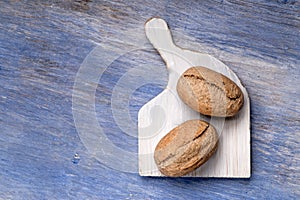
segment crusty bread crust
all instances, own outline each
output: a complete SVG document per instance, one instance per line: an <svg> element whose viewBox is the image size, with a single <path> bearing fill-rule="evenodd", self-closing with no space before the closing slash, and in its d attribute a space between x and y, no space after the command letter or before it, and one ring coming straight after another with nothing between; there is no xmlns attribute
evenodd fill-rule
<svg viewBox="0 0 300 200"><path fill-rule="evenodd" d="M157 145L155 150L154 157L156 163L159 169L164 175L172 177L176 177L184 175L194 170L199 167L207 161L214 153L217 149L218 143L218 135L214 127L206 122L201 120L189 120L171 130L168 134L161 139Z"/></svg>
<svg viewBox="0 0 300 200"><path fill-rule="evenodd" d="M203 67L191 67L182 74L177 83L177 91L179 96L183 102L193 109L205 115L220 117L230 117L236 115L242 107L244 102L244 98L243 94L241 90L235 83L225 76L221 74L207 68Z"/></svg>

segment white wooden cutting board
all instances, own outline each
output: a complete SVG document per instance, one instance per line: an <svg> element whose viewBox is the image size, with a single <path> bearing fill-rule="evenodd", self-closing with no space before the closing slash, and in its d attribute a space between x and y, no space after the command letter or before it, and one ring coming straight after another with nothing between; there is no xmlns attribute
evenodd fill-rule
<svg viewBox="0 0 300 200"><path fill-rule="evenodd" d="M170 31L165 21L159 18L153 18L146 22L145 27L146 34L149 40L158 51L165 62L169 72L169 79L168 84L165 90L141 108L138 115L139 143L139 174L142 176L163 176L159 171L154 161L154 150L159 140L173 128L186 121L192 119L202 119L214 125L220 135L218 151L203 165L195 171L185 176L188 177L233 177L246 178L250 177L251 172L250 147L250 104L248 94L238 78L224 63L209 55L180 48L173 43ZM193 66L203 66L223 74L231 79L242 89L244 96L244 105L241 111L233 118L228 119L215 117L209 118L194 111L181 101L176 91L176 86L178 78L184 71Z"/></svg>

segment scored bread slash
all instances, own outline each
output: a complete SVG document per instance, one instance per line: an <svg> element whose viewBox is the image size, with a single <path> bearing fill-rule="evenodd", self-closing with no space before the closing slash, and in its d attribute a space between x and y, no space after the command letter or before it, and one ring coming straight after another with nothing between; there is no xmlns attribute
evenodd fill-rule
<svg viewBox="0 0 300 200"><path fill-rule="evenodd" d="M139 111L138 116L139 174L142 176L165 176L159 169L154 158L155 149L158 144L171 130L189 120L198 119L206 121L213 126L219 135L218 148L214 154L208 161L203 164L197 169L185 175L175 174L175 176L194 177L213 177L236 178L249 178L251 173L250 150L250 104L248 94L237 76L222 62L210 55L180 48L173 43L170 31L166 22L159 18L151 18L146 22L145 27L146 36L161 56L167 66L169 73L168 85L164 91L144 105ZM243 96L239 101L244 103L242 108L237 108L237 114L229 118L216 117L214 116L210 118L200 114L183 102L180 98L177 92L177 83L181 75L188 69L196 66L202 66L227 77L238 86L241 91ZM188 168L193 165L188 164L182 168ZM217 95L223 95L219 90ZM163 167L167 162L161 164Z"/></svg>

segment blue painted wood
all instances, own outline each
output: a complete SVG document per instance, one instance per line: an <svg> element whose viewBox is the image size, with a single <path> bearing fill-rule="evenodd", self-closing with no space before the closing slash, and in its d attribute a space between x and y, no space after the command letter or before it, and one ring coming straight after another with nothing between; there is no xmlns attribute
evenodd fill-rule
<svg viewBox="0 0 300 200"><path fill-rule="evenodd" d="M5 0L0 2L0 177L0 199L191 199L198 198L221 199L300 199L300 193L300 89L299 85L300 73L299 67L300 51L299 31L300 27L300 2L296 0L279 1L271 0L240 1L232 0L199 2L195 1L139 1L125 2L116 0L112 1L33 1L11 1ZM115 122L111 107L111 98L114 87L122 76L138 66L155 66L152 72L161 75L155 82L142 86L132 94L130 98L121 97L129 106L130 114L133 120L131 127L135 132L138 109L150 99L157 95L166 86L167 74L164 64L144 36L143 23L152 16L159 16L165 19L173 31L174 40L178 45L211 54L226 63L240 78L247 89L251 98L252 142L252 177L248 179L151 178L139 177L137 173L127 173L116 170L96 159L82 143L74 125L72 110L72 90L76 74L87 55L98 45L113 50L134 46L137 50L129 52L116 59L105 71L99 81L95 96L98 121L108 138L115 144L126 151L137 152L137 138L126 135ZM136 76L132 76L132 81L145 72L141 70Z"/></svg>

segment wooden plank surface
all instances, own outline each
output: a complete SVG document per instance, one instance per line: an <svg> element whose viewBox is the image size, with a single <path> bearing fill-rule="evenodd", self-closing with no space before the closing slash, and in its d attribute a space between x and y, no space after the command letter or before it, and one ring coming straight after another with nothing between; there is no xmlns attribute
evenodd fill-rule
<svg viewBox="0 0 300 200"><path fill-rule="evenodd" d="M197 198L220 199L300 199L300 108L300 89L299 85L300 73L300 42L299 38L300 22L300 2L296 0L277 1L271 0L239 1L235 0L217 1L130 1L79 1L5 0L0 2L0 184L0 199L177 199L193 199ZM237 74L249 93L251 104L252 177L246 180L238 179L185 179L151 178L139 177L137 170L137 115L139 108L162 91L167 83L167 72L161 58L151 46L144 35L144 21L153 16L160 16L170 24L175 42L182 47L210 54L221 60ZM78 107L87 108L86 100L94 99L95 103L94 108L99 125L107 140L124 151L124 155L115 156L113 149L108 150L98 147L94 153L84 140L74 121L74 99L78 98ZM86 65L91 52L100 52L100 64L93 64L102 76L87 81L86 90L76 90L80 95L72 98L74 84L79 70ZM148 82L133 91L130 95L126 93L129 89L134 89L138 78L145 75ZM83 126L87 135L93 131L94 127ZM91 87L97 85L93 99ZM101 65L112 60L109 66Z"/></svg>

